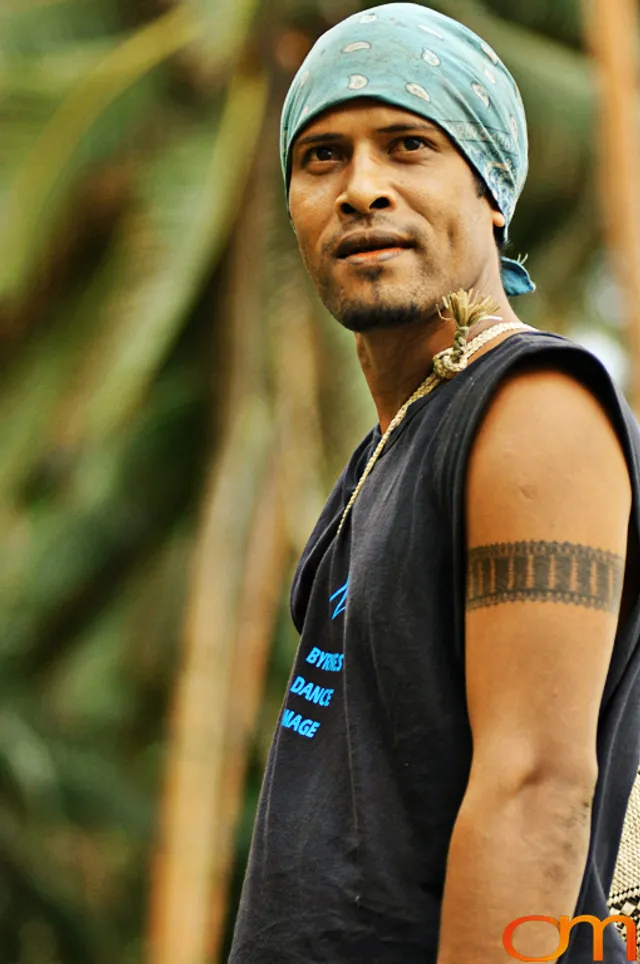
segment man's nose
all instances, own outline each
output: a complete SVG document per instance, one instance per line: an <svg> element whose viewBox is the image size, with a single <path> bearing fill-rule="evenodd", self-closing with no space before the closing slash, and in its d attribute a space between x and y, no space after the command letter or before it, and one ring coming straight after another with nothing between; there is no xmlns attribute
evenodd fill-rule
<svg viewBox="0 0 640 964"><path fill-rule="evenodd" d="M346 172L347 178L343 189L336 201L339 214L344 216L356 213L364 215L378 209L390 208L394 206L394 194L389 184L388 172L383 161L375 157L368 151L355 151Z"/></svg>

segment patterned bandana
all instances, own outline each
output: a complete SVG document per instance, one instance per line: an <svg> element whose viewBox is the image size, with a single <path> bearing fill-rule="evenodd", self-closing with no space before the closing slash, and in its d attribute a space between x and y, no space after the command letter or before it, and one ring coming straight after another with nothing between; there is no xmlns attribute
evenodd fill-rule
<svg viewBox="0 0 640 964"><path fill-rule="evenodd" d="M281 163L288 195L290 152L295 138L312 119L330 107L361 97L372 97L425 117L443 128L484 182L507 222L502 237L508 240L508 228L528 173L528 135L523 103L514 79L490 46L462 24L428 8L414 3L390 3L354 14L324 33L313 46L292 82L281 115L280 146ZM502 278L505 291L511 297L536 290L522 263L502 257Z"/></svg>

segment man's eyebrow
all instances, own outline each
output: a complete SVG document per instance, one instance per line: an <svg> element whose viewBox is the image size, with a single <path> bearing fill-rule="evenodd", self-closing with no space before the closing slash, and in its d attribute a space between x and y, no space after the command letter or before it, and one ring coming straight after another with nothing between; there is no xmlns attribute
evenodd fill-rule
<svg viewBox="0 0 640 964"><path fill-rule="evenodd" d="M321 133L307 135L297 140L296 141L294 146L297 148L310 144L314 144L328 139L335 140L344 139L344 135L339 133L325 132Z"/></svg>
<svg viewBox="0 0 640 964"><path fill-rule="evenodd" d="M421 130L432 134L436 134L440 132L438 127L428 122L418 121L414 122L397 123L377 129L375 133L399 133L407 131L412 131ZM338 132L321 132L323 133L309 134L297 139L294 145L294 152L305 146L316 144L329 140L336 141L345 139L345 135Z"/></svg>
<svg viewBox="0 0 640 964"><path fill-rule="evenodd" d="M377 133L392 133L401 132L409 130L421 130L432 133L439 133L439 128L434 125L427 122L418 121L416 122L412 122L398 123L378 129Z"/></svg>

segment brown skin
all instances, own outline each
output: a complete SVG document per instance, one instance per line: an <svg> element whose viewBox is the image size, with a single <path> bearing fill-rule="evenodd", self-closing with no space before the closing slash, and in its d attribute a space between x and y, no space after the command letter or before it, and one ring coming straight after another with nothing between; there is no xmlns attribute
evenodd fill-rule
<svg viewBox="0 0 640 964"><path fill-rule="evenodd" d="M439 318L437 306L445 295L460 288L473 289L496 300L503 321L518 321L503 289L494 231L506 222L487 197L479 197L472 169L442 129L419 116L365 97L339 106L315 119L297 137L292 153L289 207L304 263L328 310L345 326L355 331L358 356L384 431L393 416L428 373L434 354L451 345L456 322ZM389 260L363 259L356 265L336 256L336 247L347 235L366 230L395 232L414 244ZM490 319L474 326L474 335L498 323ZM497 337L485 350L493 347L509 334Z"/></svg>
<svg viewBox="0 0 640 964"><path fill-rule="evenodd" d="M585 867L590 837L591 804L598 777L597 740L599 711L618 625L618 607L603 612L577 604L519 600L467 610L465 621L466 696L474 749L470 777L449 845L437 964L514 964L502 945L502 933L509 922L526 915L573 916ZM529 540L564 543L607 550L625 564L631 505L631 485L621 444L598 400L571 376L539 362L530 371L516 371L502 382L486 411L470 455L466 483L466 531L468 548ZM547 923L527 922L517 930L513 944L523 956L539 957L554 953L559 944L559 932ZM627 582L638 599L637 571L627 562Z"/></svg>
<svg viewBox="0 0 640 964"><path fill-rule="evenodd" d="M618 623L618 606L606 612L560 602L511 600L465 612L466 695L474 749L470 777L450 841L442 910L437 964L505 964L511 960L501 942L504 929L514 918L536 914L557 918L573 915L589 847L591 805L598 775L596 740L599 710ZM503 217L478 195L469 166L442 132L410 113L365 100L331 111L305 128L294 149L289 205L304 261L330 312L355 330L358 355L383 428L428 372L434 354L452 343L454 321L441 322L434 307L448 291L473 287L497 300L504 321L516 320L502 287L493 233ZM512 372L489 402L470 454L465 493L467 549L532 540L575 544L611 552L625 566L632 495L626 462L617 435L597 399L573 377L538 363L533 370ZM359 258L346 263L335 258L335 248L342 237L364 226L398 232L416 245L386 260ZM520 927L514 943L521 954L538 957L556 952L559 934L548 924L528 923ZM636 572L627 564L627 585L636 599L640 589ZM327 135L308 156L302 140L317 133ZM386 133L380 128L401 123L415 126ZM486 320L474 332L497 323Z"/></svg>

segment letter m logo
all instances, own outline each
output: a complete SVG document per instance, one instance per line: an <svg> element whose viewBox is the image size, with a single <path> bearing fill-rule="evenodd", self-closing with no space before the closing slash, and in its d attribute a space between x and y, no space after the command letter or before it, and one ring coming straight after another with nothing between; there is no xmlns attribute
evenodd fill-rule
<svg viewBox="0 0 640 964"><path fill-rule="evenodd" d="M581 915L570 920L567 932L576 924L582 922L587 922L592 925L594 934L593 941L593 961L604 961L603 935L604 929L609 923L616 922L626 925L627 961L637 961L637 930L635 920L625 915L611 915L601 921L592 915ZM560 930L562 934L567 918L560 917Z"/></svg>

